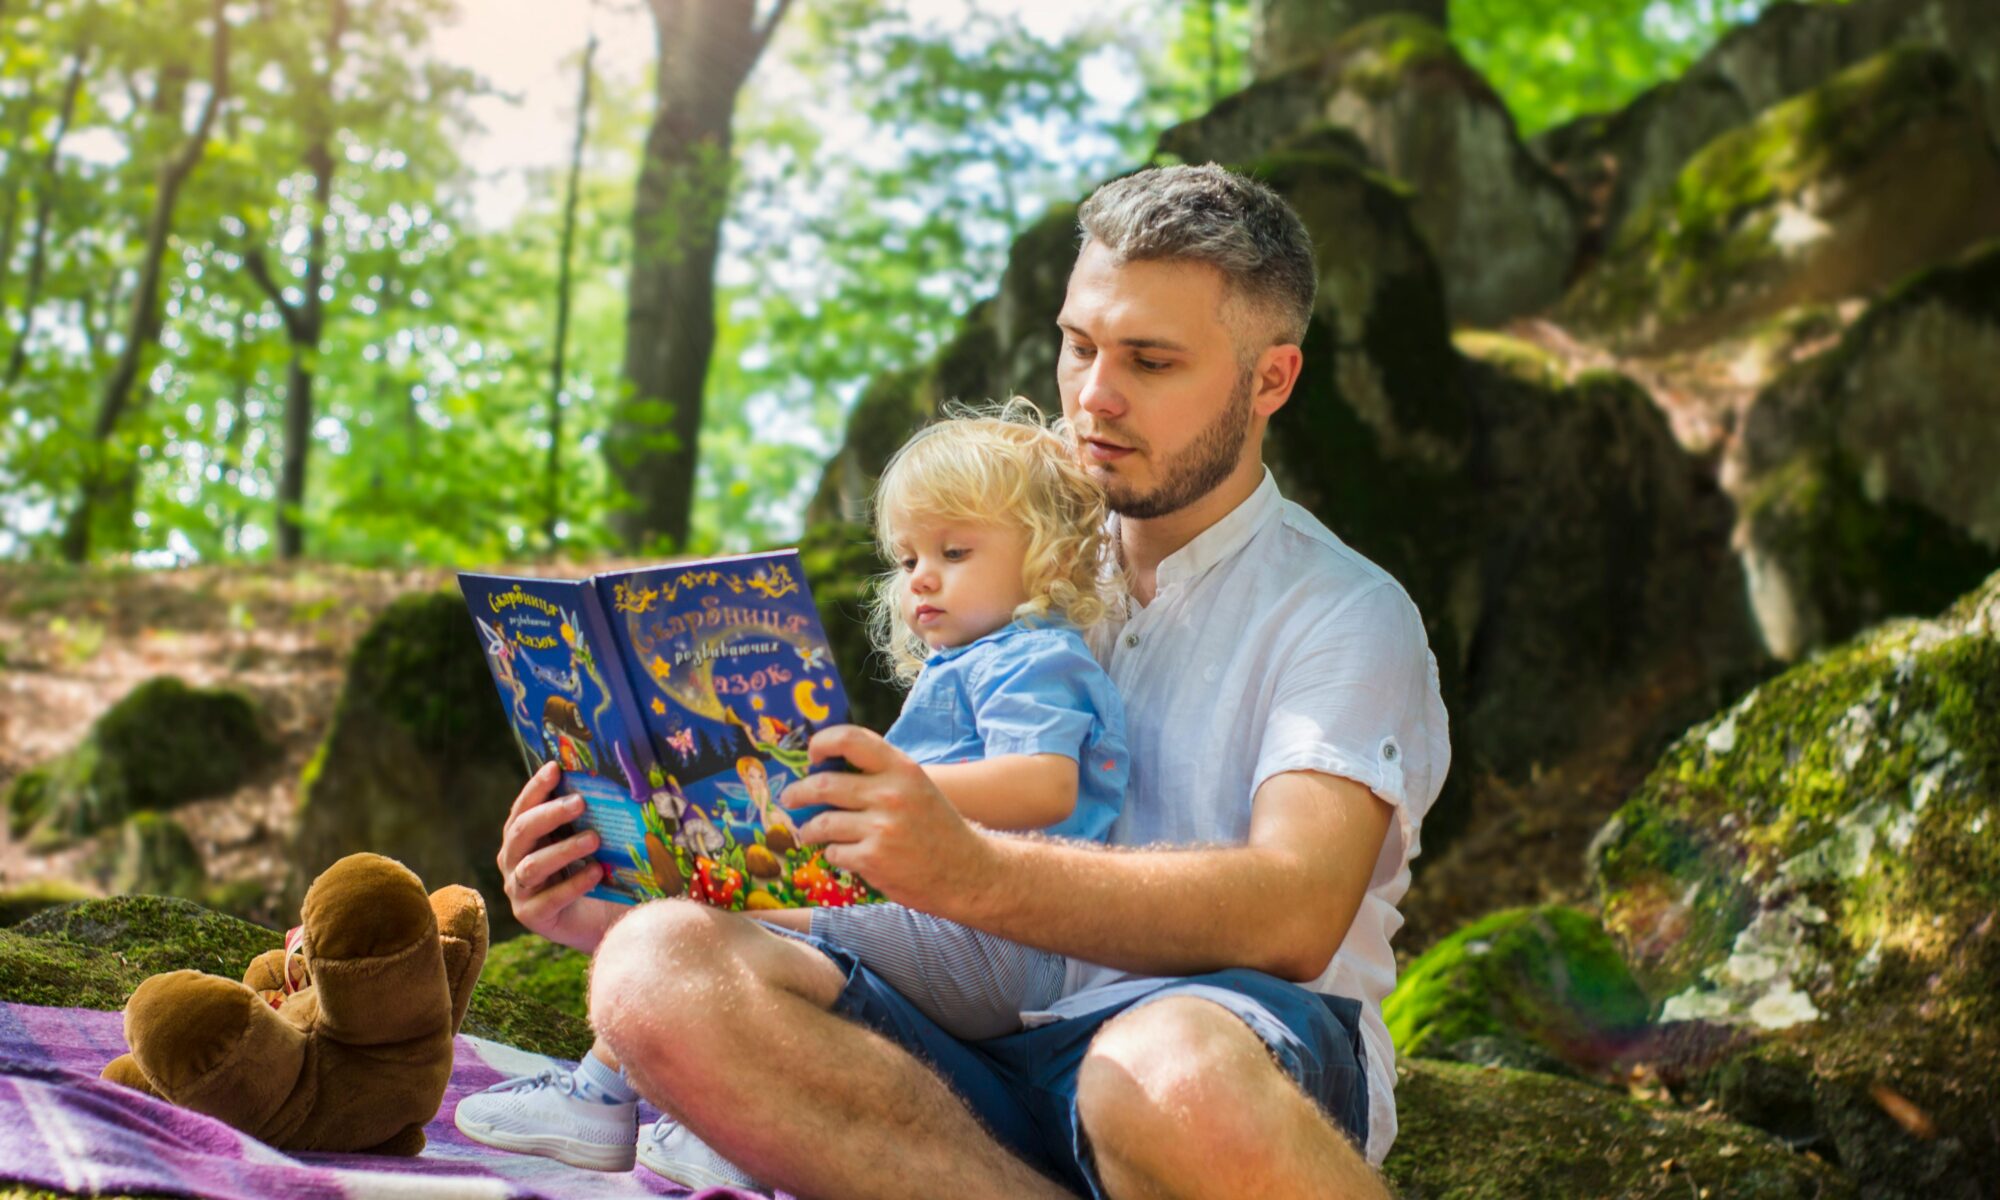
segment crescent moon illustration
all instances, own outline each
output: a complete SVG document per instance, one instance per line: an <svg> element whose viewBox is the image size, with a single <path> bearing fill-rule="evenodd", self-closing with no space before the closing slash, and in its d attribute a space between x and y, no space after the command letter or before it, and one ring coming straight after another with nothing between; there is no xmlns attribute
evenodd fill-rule
<svg viewBox="0 0 2000 1200"><path fill-rule="evenodd" d="M793 692L794 703L799 713L808 720L815 723L822 722L830 715L830 710L815 699L814 692L816 685L813 680L804 680L795 685Z"/></svg>

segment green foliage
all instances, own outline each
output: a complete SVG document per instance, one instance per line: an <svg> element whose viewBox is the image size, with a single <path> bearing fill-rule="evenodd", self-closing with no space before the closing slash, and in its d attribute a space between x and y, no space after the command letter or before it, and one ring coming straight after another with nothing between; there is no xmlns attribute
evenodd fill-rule
<svg viewBox="0 0 2000 1200"><path fill-rule="evenodd" d="M1650 87L1683 71L1731 27L1750 20L1776 0L1597 0L1584 6L1559 0L1451 0L1448 29L1459 49L1503 97L1525 137L1580 115L1620 108ZM1838 3L1844 0L1805 0L1810 3Z"/></svg>

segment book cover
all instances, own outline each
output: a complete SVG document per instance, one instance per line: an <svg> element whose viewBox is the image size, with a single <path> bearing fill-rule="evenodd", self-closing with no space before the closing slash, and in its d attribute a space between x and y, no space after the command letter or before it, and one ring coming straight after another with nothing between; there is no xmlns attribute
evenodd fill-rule
<svg viewBox="0 0 2000 1200"><path fill-rule="evenodd" d="M460 574L459 583L474 619L508 721L530 774L548 760L557 762L562 772L560 794L579 793L587 806L578 824L598 830L602 844L596 856L608 870L590 896L627 903L678 893L659 813L661 799L654 796L661 780L625 676L617 664L615 644L589 581Z"/></svg>
<svg viewBox="0 0 2000 1200"><path fill-rule="evenodd" d="M586 799L579 824L598 830L606 876L589 894L625 903L682 894L731 910L853 904L881 899L859 879L826 863L820 848L801 845L796 830L812 814L785 810L775 799L808 771L806 745L813 731L848 720L847 699L794 550L564 580L459 574L511 729L530 772L552 759L563 769L562 788Z"/></svg>
<svg viewBox="0 0 2000 1200"><path fill-rule="evenodd" d="M599 575L594 579L671 802L680 869L691 872L690 890L711 903L737 909L849 904L879 899L860 879L828 865L818 847L801 845L797 831L813 810L789 811L776 801L786 787L808 774L807 742L818 729L848 722L848 701L795 549Z"/></svg>

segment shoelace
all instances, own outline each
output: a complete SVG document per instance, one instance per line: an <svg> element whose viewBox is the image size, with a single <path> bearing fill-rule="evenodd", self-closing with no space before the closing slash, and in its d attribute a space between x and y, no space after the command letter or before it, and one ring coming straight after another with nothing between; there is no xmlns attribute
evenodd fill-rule
<svg viewBox="0 0 2000 1200"><path fill-rule="evenodd" d="M487 1090L494 1092L516 1092L537 1090L546 1086L558 1087L565 1095L573 1097L577 1095L577 1083L572 1073L550 1068L531 1076L522 1076L502 1081Z"/></svg>

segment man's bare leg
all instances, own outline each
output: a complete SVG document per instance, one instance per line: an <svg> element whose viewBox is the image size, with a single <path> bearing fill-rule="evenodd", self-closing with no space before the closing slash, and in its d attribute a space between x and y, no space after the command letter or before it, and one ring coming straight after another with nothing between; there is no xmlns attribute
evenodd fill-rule
<svg viewBox="0 0 2000 1200"><path fill-rule="evenodd" d="M1364 1158L1275 1063L1265 1045L1241 1020L1220 1006L1194 997L1171 997L1131 1011L1108 1022L1093 1041L1078 1074L1078 1106L1105 1191L1117 1200L1193 1200L1253 1196L1388 1200L1389 1192Z"/></svg>
<svg viewBox="0 0 2000 1200"><path fill-rule="evenodd" d="M659 901L642 906L608 932L591 968L590 1016L599 1038L608 1043L638 1091L686 1124L713 1148L760 1180L804 1196L877 1198L951 1196L957 1199L1069 1196L998 1145L938 1077L893 1042L829 1012L845 981L841 970L821 953L743 919L686 901Z"/></svg>

